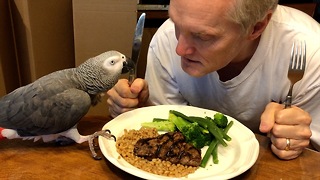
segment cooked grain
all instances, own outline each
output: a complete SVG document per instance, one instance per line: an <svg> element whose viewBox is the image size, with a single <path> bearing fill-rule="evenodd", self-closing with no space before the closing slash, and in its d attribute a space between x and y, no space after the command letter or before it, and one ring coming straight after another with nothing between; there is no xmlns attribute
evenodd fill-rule
<svg viewBox="0 0 320 180"><path fill-rule="evenodd" d="M119 158L124 158L128 162L134 166L138 168L146 171L152 173L165 176L174 177L183 177L187 175L196 171L197 167L186 166L179 164L173 164L168 161L164 161L159 159L154 159L150 161L140 157L134 155L133 152L134 146L137 141L142 138L146 138L155 137L159 135L156 129L152 128L142 128L138 130L133 129L129 130L125 129L122 136L117 138L116 145L117 152L121 155Z"/></svg>

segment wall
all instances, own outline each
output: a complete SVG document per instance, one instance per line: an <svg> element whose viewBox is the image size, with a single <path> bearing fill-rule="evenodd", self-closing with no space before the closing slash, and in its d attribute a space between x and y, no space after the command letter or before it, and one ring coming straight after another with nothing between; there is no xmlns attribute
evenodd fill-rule
<svg viewBox="0 0 320 180"><path fill-rule="evenodd" d="M17 66L17 61L15 52L14 39L12 31L11 20L9 5L8 1L2 1L4 0L0 1L0 35L0 97L15 89L20 86L19 75L18 69Z"/></svg>
<svg viewBox="0 0 320 180"><path fill-rule="evenodd" d="M137 18L137 2L132 0L73 0L73 16L74 34L75 56L75 62L77 66L89 58L97 55L109 50L116 50L124 54L129 57L131 57L131 52L135 27ZM109 115L108 109L106 101L107 97L104 97L102 102L90 109L88 115L107 116Z"/></svg>
<svg viewBox="0 0 320 180"><path fill-rule="evenodd" d="M13 32L14 32L17 54L22 85L29 84L40 77L57 70L74 67L74 54L73 35L72 12L72 0L10 0L10 7L12 15Z"/></svg>

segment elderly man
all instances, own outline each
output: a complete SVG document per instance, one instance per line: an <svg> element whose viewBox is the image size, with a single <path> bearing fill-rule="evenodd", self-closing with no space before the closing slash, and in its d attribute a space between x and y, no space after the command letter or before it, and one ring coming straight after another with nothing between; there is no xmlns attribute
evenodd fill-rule
<svg viewBox="0 0 320 180"><path fill-rule="evenodd" d="M113 89L108 91L108 101L110 113L114 116L141 106L165 104L185 104L215 110L234 117L253 131L269 134L272 142L271 149L280 159L292 159L298 157L304 149L311 142L316 149L320 150L320 109L320 25L306 14L297 10L279 5L277 0L232 0L228 1L220 0L170 0L169 19L160 27L151 41L148 54L146 75L145 79L136 79L130 87L126 79L120 80ZM284 103L290 86L290 82L287 76L292 46L293 42L306 42L307 59L304 77L293 87L292 108L284 108Z"/></svg>

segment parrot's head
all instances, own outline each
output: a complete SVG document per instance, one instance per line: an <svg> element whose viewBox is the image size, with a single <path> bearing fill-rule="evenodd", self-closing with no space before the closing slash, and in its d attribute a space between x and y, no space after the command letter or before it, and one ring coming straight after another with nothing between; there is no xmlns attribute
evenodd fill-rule
<svg viewBox="0 0 320 180"><path fill-rule="evenodd" d="M129 70L133 69L135 66L134 62L132 60L121 53L117 51L108 51L96 57L102 62L102 66L105 71L109 74L115 74L119 73L123 74L129 72Z"/></svg>
<svg viewBox="0 0 320 180"><path fill-rule="evenodd" d="M128 72L131 69L135 67L134 62L121 53L117 51L108 51L101 54L95 57L91 58L82 64L77 68L78 75L78 79L81 79L89 94L96 94L108 90L114 86L121 74Z"/></svg>
<svg viewBox="0 0 320 180"><path fill-rule="evenodd" d="M135 64L130 58L126 58L126 61L123 62L122 74L129 72L131 69L135 68Z"/></svg>

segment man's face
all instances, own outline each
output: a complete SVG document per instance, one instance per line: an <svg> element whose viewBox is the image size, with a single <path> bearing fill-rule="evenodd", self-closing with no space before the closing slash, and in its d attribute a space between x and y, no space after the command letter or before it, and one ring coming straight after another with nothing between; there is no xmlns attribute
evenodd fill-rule
<svg viewBox="0 0 320 180"><path fill-rule="evenodd" d="M185 72L192 76L199 77L220 69L232 62L241 62L241 53L245 39L241 32L240 26L226 19L226 13L233 6L231 1L211 0L171 0L170 4L169 15L175 25L176 37L178 41L178 44L176 48L176 52L181 58L181 66Z"/></svg>

